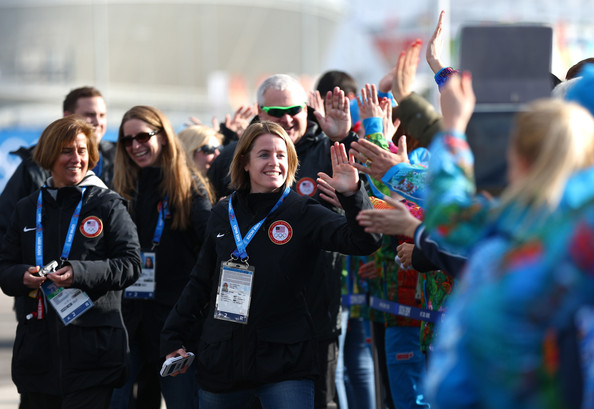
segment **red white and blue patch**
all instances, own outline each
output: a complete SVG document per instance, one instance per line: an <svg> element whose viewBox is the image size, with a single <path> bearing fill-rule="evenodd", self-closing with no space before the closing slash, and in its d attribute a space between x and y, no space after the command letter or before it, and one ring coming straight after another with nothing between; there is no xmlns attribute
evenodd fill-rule
<svg viewBox="0 0 594 409"><path fill-rule="evenodd" d="M315 194L317 190L317 186L315 182L312 178L311 178L306 177L299 180L296 185L296 190L300 195L313 197Z"/></svg>
<svg viewBox="0 0 594 409"><path fill-rule="evenodd" d="M94 238L98 236L102 233L103 229L103 225L102 220L95 216L89 216L83 220L80 226L80 231L82 235L88 238Z"/></svg>
<svg viewBox="0 0 594 409"><path fill-rule="evenodd" d="M291 226L286 221L280 220L273 223L269 228L268 233L270 240L274 243L278 245L282 245L288 243L291 239L293 235L293 230Z"/></svg>

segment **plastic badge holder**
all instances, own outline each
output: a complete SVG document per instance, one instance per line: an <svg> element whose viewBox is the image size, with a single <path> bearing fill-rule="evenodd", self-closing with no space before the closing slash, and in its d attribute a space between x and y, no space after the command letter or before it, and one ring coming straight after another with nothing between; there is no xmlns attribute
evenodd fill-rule
<svg viewBox="0 0 594 409"><path fill-rule="evenodd" d="M194 359L194 355L192 352L188 352L188 356L186 357L179 356L170 358L164 362L160 372L161 376L165 377L182 370L187 367L191 365Z"/></svg>

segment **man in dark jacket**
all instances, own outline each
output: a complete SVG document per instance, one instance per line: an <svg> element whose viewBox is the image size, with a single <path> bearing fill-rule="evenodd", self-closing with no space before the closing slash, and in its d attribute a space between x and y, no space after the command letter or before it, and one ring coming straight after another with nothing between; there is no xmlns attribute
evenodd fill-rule
<svg viewBox="0 0 594 409"><path fill-rule="evenodd" d="M327 99L324 113L315 112L317 122L308 120L307 93L295 78L282 74L277 74L266 79L260 86L257 93L258 119L275 122L283 127L295 145L299 161L299 166L296 176L296 183L291 187L301 195L312 197L329 208L334 207L321 199L316 183L318 171L332 175L330 147L336 140L348 145L358 137L350 131L351 123L348 101L345 97L343 91L335 90L331 98ZM313 321L315 335L318 343L319 378L315 385L315 408L326 408L333 399L335 390L334 377L337 357L338 337L340 330L341 286L342 256L338 252L320 252L315 264L315 272L307 285L306 296L308 305ZM217 196L229 195L228 182L220 182L227 173L236 144L230 144L212 164L208 174L217 189Z"/></svg>
<svg viewBox="0 0 594 409"><path fill-rule="evenodd" d="M76 114L85 118L87 122L93 125L95 129L95 135L99 144L100 161L93 171L107 186L111 186L111 180L113 176L113 165L115 154L115 143L101 140L106 131L106 105L102 95L98 90L92 87L81 87L73 90L66 96L63 105L63 117ZM45 181L49 176L49 172L43 169L33 161L32 156L33 147L22 147L10 153L21 157L21 162L7 183L0 196L0 240L4 235L9 225L12 214L18 201L32 193L42 186Z"/></svg>

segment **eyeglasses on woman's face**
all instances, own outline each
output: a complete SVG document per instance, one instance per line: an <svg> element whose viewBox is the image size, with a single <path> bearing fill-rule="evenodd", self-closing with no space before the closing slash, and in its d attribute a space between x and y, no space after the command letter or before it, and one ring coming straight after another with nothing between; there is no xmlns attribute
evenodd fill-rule
<svg viewBox="0 0 594 409"><path fill-rule="evenodd" d="M128 135L121 137L121 141L124 145L124 146L128 147L132 146L134 140L135 140L139 143L145 143L150 140L151 137L161 132L161 128L156 130L151 131L153 132L141 132L134 136Z"/></svg>
<svg viewBox="0 0 594 409"><path fill-rule="evenodd" d="M218 146L208 145L204 145L197 149L207 155L210 154L214 154L217 149L220 152L223 148L223 146L222 145Z"/></svg>

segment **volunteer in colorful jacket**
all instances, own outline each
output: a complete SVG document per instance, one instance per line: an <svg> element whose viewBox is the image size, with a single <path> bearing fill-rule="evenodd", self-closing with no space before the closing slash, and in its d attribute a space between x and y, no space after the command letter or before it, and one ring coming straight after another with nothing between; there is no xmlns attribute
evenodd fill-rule
<svg viewBox="0 0 594 409"><path fill-rule="evenodd" d="M42 134L32 157L38 164L52 173L42 188L19 202L0 248L0 284L5 294L16 297L17 332L13 350L12 377L21 396L21 408L108 408L113 388L124 380L127 339L121 313L121 290L134 282L141 272L138 238L122 198L110 189L90 170L98 161L98 151L93 129L83 118L73 115L58 120L49 125ZM55 271L39 277L40 267L55 261Z"/></svg>
<svg viewBox="0 0 594 409"><path fill-rule="evenodd" d="M319 176L334 188L346 213L346 218L291 190L298 164L295 148L284 129L275 123L265 121L249 126L239 141L231 167L232 184L237 188L231 197L220 202L214 207L209 221L204 245L185 289L169 316L162 333L161 351L169 356L186 355L183 342L192 323L201 315L205 317L195 361L198 365L196 373L200 388L200 408L250 407L250 403L258 396L263 408L313 408L314 394L313 380L316 375L312 322L304 295L304 286L313 273L315 261L322 250L337 251L348 254L368 255L379 247L379 236L364 233L354 219L359 210L372 207L360 184L357 172L348 162L344 146L337 143L331 149L333 178L320 171ZM222 291L226 282L228 291Z"/></svg>

